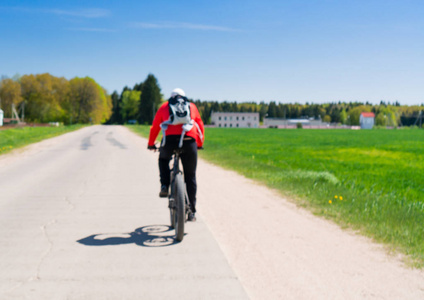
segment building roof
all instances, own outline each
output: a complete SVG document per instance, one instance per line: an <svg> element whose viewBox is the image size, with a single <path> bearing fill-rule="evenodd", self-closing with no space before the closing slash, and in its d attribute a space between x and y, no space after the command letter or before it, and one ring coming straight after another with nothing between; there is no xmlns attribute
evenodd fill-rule
<svg viewBox="0 0 424 300"><path fill-rule="evenodd" d="M212 112L212 114L259 114L259 112Z"/></svg>
<svg viewBox="0 0 424 300"><path fill-rule="evenodd" d="M375 114L371 112L363 112L360 114L364 117L375 117Z"/></svg>

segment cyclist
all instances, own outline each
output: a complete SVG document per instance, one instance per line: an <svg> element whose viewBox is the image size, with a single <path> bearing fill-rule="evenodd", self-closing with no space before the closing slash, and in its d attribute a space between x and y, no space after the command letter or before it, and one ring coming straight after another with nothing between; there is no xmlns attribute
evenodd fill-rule
<svg viewBox="0 0 424 300"><path fill-rule="evenodd" d="M182 146L183 152L181 158L190 206L191 212L188 217L188 221L195 221L197 184L196 179L197 155L197 149L202 147L204 139L204 125L197 108L194 103L190 103L186 97L185 93L182 89L178 88L172 91L170 99L160 107L155 116L150 131L148 146L148 150L156 150L155 141L161 129L163 130L163 136L160 149L159 160L159 165L161 188L159 197L167 197L170 183L170 169L169 164L174 150Z"/></svg>

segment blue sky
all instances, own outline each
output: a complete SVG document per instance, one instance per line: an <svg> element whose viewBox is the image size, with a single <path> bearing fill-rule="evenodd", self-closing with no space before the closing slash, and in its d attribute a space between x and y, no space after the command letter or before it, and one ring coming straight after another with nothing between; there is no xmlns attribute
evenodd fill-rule
<svg viewBox="0 0 424 300"><path fill-rule="evenodd" d="M382 100L410 105L424 103L424 1L420 0L354 0L312 0L306 1L242 0L188 1L162 0L148 1L142 0L114 1L110 0L88 1L17 1L1 0L0 5L0 75L48 73L68 78L90 76L110 92L144 81L150 72L158 78L163 94L168 97L172 89L179 87L185 90L188 97L203 100L306 102L320 103L339 101L367 101L378 104Z"/></svg>

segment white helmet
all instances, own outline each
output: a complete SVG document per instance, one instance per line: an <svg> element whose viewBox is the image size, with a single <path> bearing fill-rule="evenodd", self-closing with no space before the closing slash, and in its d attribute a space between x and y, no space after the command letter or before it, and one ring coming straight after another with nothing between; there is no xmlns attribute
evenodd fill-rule
<svg viewBox="0 0 424 300"><path fill-rule="evenodd" d="M185 97L185 93L182 89L178 88L177 88L173 90L171 94L171 98L178 95L181 96Z"/></svg>

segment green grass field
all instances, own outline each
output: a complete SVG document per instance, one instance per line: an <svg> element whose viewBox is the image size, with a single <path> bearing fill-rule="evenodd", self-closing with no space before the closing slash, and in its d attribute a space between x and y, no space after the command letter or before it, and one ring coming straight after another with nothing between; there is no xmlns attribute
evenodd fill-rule
<svg viewBox="0 0 424 300"><path fill-rule="evenodd" d="M418 267L424 266L424 130L298 130L207 128L206 133L205 149L200 155L211 162L233 170L276 189L316 214L332 219L344 227L352 228L387 245L392 249L407 254L409 263ZM133 126L133 130L145 136L150 128L146 126Z"/></svg>
<svg viewBox="0 0 424 300"><path fill-rule="evenodd" d="M41 141L41 140L52 137L81 128L84 125L75 125L71 126L51 127L26 127L10 129L2 130L0 132L0 155L8 152L16 148L22 147L29 144Z"/></svg>

